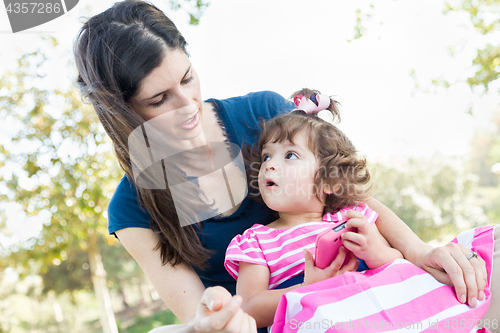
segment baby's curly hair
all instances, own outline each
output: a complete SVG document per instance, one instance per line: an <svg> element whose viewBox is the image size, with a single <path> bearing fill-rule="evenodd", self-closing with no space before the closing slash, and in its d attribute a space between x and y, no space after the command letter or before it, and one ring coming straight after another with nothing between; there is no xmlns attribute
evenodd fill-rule
<svg viewBox="0 0 500 333"><path fill-rule="evenodd" d="M258 185L258 175L262 162L261 152L265 144L288 141L292 143L296 134L304 132L309 148L319 162L319 167L314 176L314 182L317 189L322 189L325 184L334 192L326 196L325 204L325 212L334 213L343 208L354 204L358 201L364 201L371 193L370 174L367 167L365 159L358 158L356 149L349 139L334 125L314 115L298 112L292 112L287 114L283 114L261 124L262 131L257 143L244 153L248 171L249 195L262 202ZM331 98L330 106L326 109L333 115L334 120L340 120L339 103ZM314 93L319 94L319 91L305 88L294 93L291 97L303 95L309 97ZM316 193L317 198L321 201L318 193Z"/></svg>

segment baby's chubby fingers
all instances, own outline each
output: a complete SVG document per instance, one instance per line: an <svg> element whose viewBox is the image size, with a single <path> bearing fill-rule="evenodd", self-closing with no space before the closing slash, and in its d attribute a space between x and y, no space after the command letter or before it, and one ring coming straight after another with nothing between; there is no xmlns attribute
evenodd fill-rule
<svg viewBox="0 0 500 333"><path fill-rule="evenodd" d="M356 250L359 250L367 244L367 240L364 236L354 232L346 232L341 235L341 238L344 245L348 250L356 252Z"/></svg>
<svg viewBox="0 0 500 333"><path fill-rule="evenodd" d="M355 211L351 210L349 210L343 215L349 219L346 223L345 227L348 229L355 228L357 228L359 233L365 234L368 233L369 224L365 216L360 212Z"/></svg>
<svg viewBox="0 0 500 333"><path fill-rule="evenodd" d="M365 218L364 214L363 214L360 212L355 211L350 209L351 210L347 210L344 214L345 217L350 218Z"/></svg>
<svg viewBox="0 0 500 333"><path fill-rule="evenodd" d="M348 255L350 259L348 262L348 263L341 267L340 271L339 269L337 276L338 275L342 274L348 271L356 271L358 267L359 263L359 262L356 257L351 251Z"/></svg>

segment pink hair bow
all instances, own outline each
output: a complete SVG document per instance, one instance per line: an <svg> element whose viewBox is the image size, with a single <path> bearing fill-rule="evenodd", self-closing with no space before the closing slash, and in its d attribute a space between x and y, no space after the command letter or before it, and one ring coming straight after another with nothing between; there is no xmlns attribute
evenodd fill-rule
<svg viewBox="0 0 500 333"><path fill-rule="evenodd" d="M302 95L298 96L294 96L294 102L298 108L291 111L301 110L308 114L315 114L319 112L328 108L330 104L330 99L328 96L320 94L313 94L309 97Z"/></svg>

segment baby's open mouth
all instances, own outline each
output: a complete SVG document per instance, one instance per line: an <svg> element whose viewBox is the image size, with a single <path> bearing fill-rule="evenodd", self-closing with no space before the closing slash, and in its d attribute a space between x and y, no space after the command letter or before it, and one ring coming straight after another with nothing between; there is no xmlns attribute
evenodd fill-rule
<svg viewBox="0 0 500 333"><path fill-rule="evenodd" d="M266 187L275 186L276 186L278 185L271 180L266 180Z"/></svg>

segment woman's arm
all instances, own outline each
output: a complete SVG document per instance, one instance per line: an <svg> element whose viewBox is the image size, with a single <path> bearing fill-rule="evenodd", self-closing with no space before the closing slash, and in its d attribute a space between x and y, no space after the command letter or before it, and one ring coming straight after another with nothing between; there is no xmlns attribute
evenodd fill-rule
<svg viewBox="0 0 500 333"><path fill-rule="evenodd" d="M476 299L484 299L484 289L486 285L486 270L484 261L480 258L466 259L466 255L471 252L462 245L452 243L436 248L426 244L415 235L411 229L388 208L373 198L370 198L365 202L380 215L377 221L377 227L382 235L386 238L390 245L399 250L404 256L409 261L425 270L436 278L440 282L454 286L458 300L463 303L467 300L469 304L474 306L476 303Z"/></svg>
<svg viewBox="0 0 500 333"><path fill-rule="evenodd" d="M165 327L165 332L173 332L179 329L183 332L229 332L256 333L255 320L241 310L241 298L237 296L232 297L228 291L221 287L205 288L198 276L191 266L184 263L174 267L169 264L163 265L158 251L154 249L157 240L155 235L150 229L140 228L126 228L116 232L118 237L125 248L139 264L155 287L163 300L175 315L184 323L188 323L191 325L176 327ZM158 329L158 333L163 331Z"/></svg>
<svg viewBox="0 0 500 333"><path fill-rule="evenodd" d="M241 306L242 298L239 296L232 297L230 293L223 287L218 286L207 288L203 294L200 302L198 305L196 315L193 324L183 324L163 326L148 332L151 333L187 333L206 332L257 333L256 322L252 317L242 311Z"/></svg>
<svg viewBox="0 0 500 333"><path fill-rule="evenodd" d="M399 250L403 254L405 259L415 264L417 264L419 260L425 253L433 248L432 246L426 244L395 214L388 208L373 198L370 198L365 201L371 208L379 214L377 222L377 228L385 239L389 242L391 246Z"/></svg>
<svg viewBox="0 0 500 333"><path fill-rule="evenodd" d="M155 287L160 296L169 308L183 323L187 323L193 320L195 316L197 307L202 297L205 288L195 271L187 263L179 264L174 267L169 264L163 265L161 260L159 251L154 249L157 242L156 236L150 229L140 228L126 228L115 232L124 247L128 251L141 267L152 283Z"/></svg>

